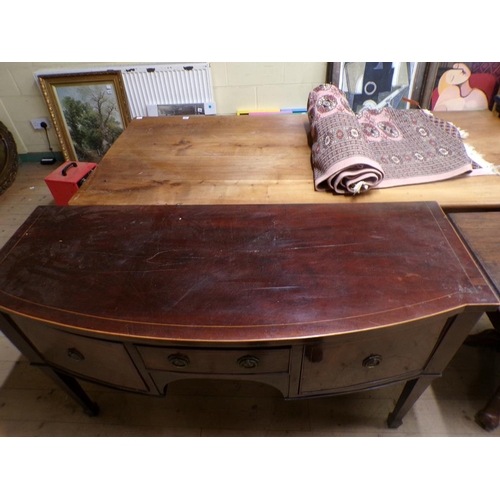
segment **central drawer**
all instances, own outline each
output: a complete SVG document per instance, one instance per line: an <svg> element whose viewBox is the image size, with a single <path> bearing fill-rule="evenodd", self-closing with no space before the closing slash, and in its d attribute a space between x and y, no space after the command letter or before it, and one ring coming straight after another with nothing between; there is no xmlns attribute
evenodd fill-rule
<svg viewBox="0 0 500 500"><path fill-rule="evenodd" d="M260 373L277 373L289 371L290 348L258 349L212 349L180 348L137 346L138 351L147 369L152 370L207 374L237 374Z"/></svg>

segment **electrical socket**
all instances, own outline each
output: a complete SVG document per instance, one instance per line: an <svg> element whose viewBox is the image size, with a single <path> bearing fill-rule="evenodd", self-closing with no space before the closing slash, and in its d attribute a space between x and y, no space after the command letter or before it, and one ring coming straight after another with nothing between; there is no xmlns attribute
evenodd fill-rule
<svg viewBox="0 0 500 500"><path fill-rule="evenodd" d="M40 125L44 122L46 123L47 127L46 126L47 129L50 128L49 120L46 118L39 118L35 119L32 119L31 122L32 125L35 130L42 130L45 128Z"/></svg>

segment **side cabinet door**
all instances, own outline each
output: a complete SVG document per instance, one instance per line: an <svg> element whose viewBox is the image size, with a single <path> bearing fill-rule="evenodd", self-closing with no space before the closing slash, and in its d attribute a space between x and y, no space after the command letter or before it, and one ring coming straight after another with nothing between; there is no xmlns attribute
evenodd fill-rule
<svg viewBox="0 0 500 500"><path fill-rule="evenodd" d="M119 387L141 391L147 391L147 387L137 370L123 344L117 342L95 339L56 328L46 324L27 319L23 317L15 316L14 320L22 331L24 335L45 360L49 364L76 376L79 376Z"/></svg>
<svg viewBox="0 0 500 500"><path fill-rule="evenodd" d="M372 387L392 381L409 379L419 375L426 365L439 339L447 318L438 317L369 332L352 333L338 336L327 342L306 347L304 351L300 391L303 395L316 392L341 392L356 388Z"/></svg>

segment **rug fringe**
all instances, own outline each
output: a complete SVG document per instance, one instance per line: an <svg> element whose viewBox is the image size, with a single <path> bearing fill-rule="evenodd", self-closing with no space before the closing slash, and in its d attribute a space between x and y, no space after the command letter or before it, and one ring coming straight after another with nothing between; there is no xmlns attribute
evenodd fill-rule
<svg viewBox="0 0 500 500"><path fill-rule="evenodd" d="M464 141L464 146L469 157L472 161L478 165L483 169L493 174L500 175L500 166L496 165L485 160L483 155L476 151L474 147Z"/></svg>

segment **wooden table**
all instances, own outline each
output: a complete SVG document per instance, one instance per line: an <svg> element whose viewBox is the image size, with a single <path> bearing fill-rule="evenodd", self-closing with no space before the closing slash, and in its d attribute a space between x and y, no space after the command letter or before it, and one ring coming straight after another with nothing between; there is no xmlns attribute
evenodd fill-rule
<svg viewBox="0 0 500 500"><path fill-rule="evenodd" d="M98 168L71 201L71 205L230 204L248 203L269 204L296 203L344 203L359 204L369 202L436 201L444 208L479 206L491 207L500 205L500 176L483 176L457 179L435 183L384 189L375 189L361 196L347 197L314 191L307 115L271 115L267 116L194 116L184 119L180 116L134 119L100 163ZM500 166L500 119L490 111L435 113L440 117L455 124L470 134L467 140L490 163Z"/></svg>
<svg viewBox="0 0 500 500"><path fill-rule="evenodd" d="M47 373L92 415L98 411L75 380L81 378L137 392L161 396L176 379L206 377L261 381L274 386L287 398L315 397L362 390L404 381L406 385L388 423L395 428L433 379L440 375L479 317L500 305L439 206L449 209L499 206L499 176L463 178L439 183L371 191L352 198L314 191L307 116L299 115L142 118L133 120L68 206L39 208L0 253L0 328L31 361ZM499 153L492 139L500 130L500 121L490 113L447 114L448 118L470 133L469 141L490 163L500 164Z"/></svg>
<svg viewBox="0 0 500 500"><path fill-rule="evenodd" d="M500 211L468 212L452 213L448 214L459 234L463 239L490 281L496 293L500 296ZM495 329L482 332L469 338L467 344L480 347L488 347L500 352L500 312L498 308L497 310L487 313ZM485 429L489 431L495 430L500 424L500 386L485 407L476 414L476 421Z"/></svg>
<svg viewBox="0 0 500 500"><path fill-rule="evenodd" d="M126 390L160 396L174 380L193 378L252 380L270 384L289 399L334 395L407 382L387 424L396 428L421 394L442 372L482 313L498 308L498 301L437 203L373 203L367 211L360 205L339 204L39 207L0 252L0 328L27 358L56 381L91 414L97 414L98 406L86 396L76 379L80 378Z"/></svg>

